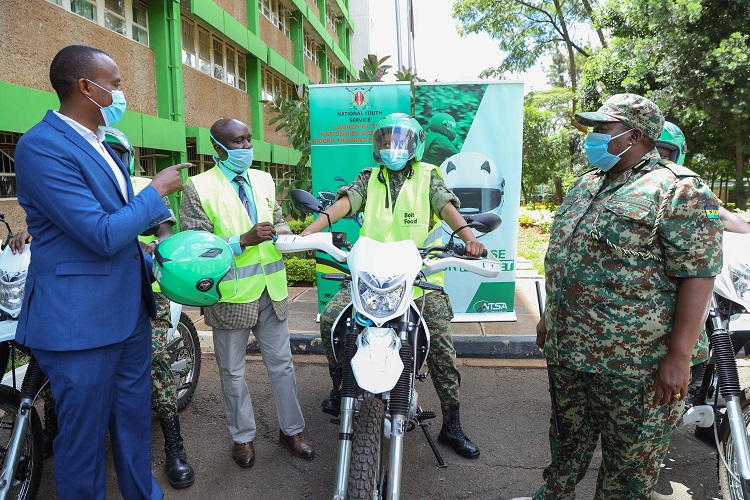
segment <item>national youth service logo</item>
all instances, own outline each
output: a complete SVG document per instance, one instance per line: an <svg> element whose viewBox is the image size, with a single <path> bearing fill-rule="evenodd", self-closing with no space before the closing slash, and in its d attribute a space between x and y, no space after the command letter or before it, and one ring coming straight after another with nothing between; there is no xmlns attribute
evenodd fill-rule
<svg viewBox="0 0 750 500"><path fill-rule="evenodd" d="M347 91L352 94L352 99L349 105L349 108L360 109L366 109L372 107L372 105L369 100L369 93L373 87L371 86L369 87L363 87L347 88Z"/></svg>

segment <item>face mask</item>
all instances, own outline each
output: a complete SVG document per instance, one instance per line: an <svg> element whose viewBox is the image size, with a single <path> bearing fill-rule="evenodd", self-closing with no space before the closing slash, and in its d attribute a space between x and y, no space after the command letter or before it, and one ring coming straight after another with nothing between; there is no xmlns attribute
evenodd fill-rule
<svg viewBox="0 0 750 500"><path fill-rule="evenodd" d="M405 149L386 149L384 150L380 150L380 156L385 166L390 170L395 171L399 171L404 168L409 158L409 151Z"/></svg>
<svg viewBox="0 0 750 500"><path fill-rule="evenodd" d="M634 129L630 129L622 133L615 136L606 134L590 132L587 136L585 142L585 148L588 159L592 165L605 172L609 171L620 159L622 155L632 147L632 144L618 155L614 155L608 152L608 145L610 141L627 133Z"/></svg>
<svg viewBox="0 0 750 500"><path fill-rule="evenodd" d="M218 163L236 173L241 174L251 166L254 158L254 150L252 147L247 149L238 149L230 150L222 144L211 135L211 138L223 149L227 152L228 157L226 160L222 160L217 156L213 155L213 159Z"/></svg>
<svg viewBox="0 0 750 500"><path fill-rule="evenodd" d="M105 122L105 126L110 126L120 121L126 110L126 102L123 91L118 90L110 91L92 81L87 79L91 83L112 95L112 104L104 108L91 98L92 97L86 96L99 107Z"/></svg>

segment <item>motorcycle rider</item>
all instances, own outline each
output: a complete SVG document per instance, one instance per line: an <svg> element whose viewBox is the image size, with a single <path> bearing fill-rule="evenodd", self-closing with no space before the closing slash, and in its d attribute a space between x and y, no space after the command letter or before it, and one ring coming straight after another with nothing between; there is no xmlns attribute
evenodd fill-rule
<svg viewBox="0 0 750 500"><path fill-rule="evenodd" d="M662 159L669 160L680 165L684 165L685 158L687 150L687 145L685 137L681 129L676 125L666 120L661 134L655 145ZM729 211L720 205L719 208L719 217L726 231L738 233L750 233L750 224L735 214Z"/></svg>
<svg viewBox="0 0 750 500"><path fill-rule="evenodd" d="M152 359L151 370L152 404L159 418L165 442L166 463L170 485L176 489L186 488L192 485L195 479L194 471L188 462L181 435L177 403L177 392L169 354L166 348L168 331L171 327L170 307L169 300L161 292L157 282L152 285L156 306L156 318L151 320L152 336ZM128 166L135 195L147 186L152 181L147 178L133 176L135 159L132 147L126 136L120 131L111 127L102 127L105 133L105 140L115 152L119 154L124 164ZM170 218L163 221L148 235L139 237L143 251L152 255L158 244L173 234L172 227L176 222L168 198L164 197L164 201L171 214ZM42 395L44 400L44 440L45 456L52 454L52 443L57 434L57 419L54 402L49 391L45 391ZM13 252L22 251L26 243L30 243L32 238L26 230L16 233L10 243Z"/></svg>
<svg viewBox="0 0 750 500"><path fill-rule="evenodd" d="M419 247L438 243L441 237L440 217L454 230L465 225L465 221L458 211L459 199L447 189L436 166L422 162L425 134L418 122L406 114L394 113L382 118L373 133L373 156L380 169L365 168L350 185L339 189L336 202L326 210L332 223L354 212L364 211L364 220L360 234L381 242L388 242L410 239ZM427 363L441 404L443 423L438 439L441 443L450 445L458 454L466 458L476 458L481 453L465 434L460 424L459 405L460 375L456 367L456 355L451 336L452 308L447 294L442 291L426 292L424 316L431 337ZM322 312L320 320L321 338L329 364L329 371L333 384L330 397L321 403L323 411L335 415L339 414L342 371L341 363L335 359L330 340L330 332L336 318L351 300L348 286L344 284ZM466 256L479 257L484 248L469 228L464 228L458 234L466 244ZM300 235L305 236L319 231L327 225L327 217L319 217ZM416 224L404 226L402 222L406 213L415 214ZM415 298L424 293L415 287ZM436 279L442 284L442 274Z"/></svg>
<svg viewBox="0 0 750 500"><path fill-rule="evenodd" d="M430 120L429 128L426 132L424 154L422 160L423 162L439 166L442 164L445 159L459 152L453 142L456 136L456 123L454 118L448 113L435 113Z"/></svg>

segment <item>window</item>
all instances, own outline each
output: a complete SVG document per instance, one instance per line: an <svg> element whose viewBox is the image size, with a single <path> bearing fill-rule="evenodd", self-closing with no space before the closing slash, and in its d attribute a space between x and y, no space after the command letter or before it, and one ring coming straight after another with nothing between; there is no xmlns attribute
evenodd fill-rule
<svg viewBox="0 0 750 500"><path fill-rule="evenodd" d="M247 91L246 60L246 54L214 34L188 17L183 16L181 20L182 32L182 61L184 65L189 66L243 91ZM198 36L197 55L196 52L196 32Z"/></svg>
<svg viewBox="0 0 750 500"><path fill-rule="evenodd" d="M148 15L146 0L47 0L50 2L108 29L142 44L148 46Z"/></svg>
<svg viewBox="0 0 750 500"><path fill-rule="evenodd" d="M266 162L264 164L264 170L270 174L274 180L276 186L282 187L282 189L277 191L277 201L280 202L288 196L288 192L294 172L294 165L289 165Z"/></svg>
<svg viewBox="0 0 750 500"><path fill-rule="evenodd" d="M260 13L274 24L285 36L290 37L290 13L279 0L258 0L258 8Z"/></svg>
<svg viewBox="0 0 750 500"><path fill-rule="evenodd" d="M262 100L273 100L279 94L288 99L292 99L293 95L293 85L276 73L264 67L261 74L262 80Z"/></svg>
<svg viewBox="0 0 750 500"><path fill-rule="evenodd" d="M335 34L337 27L337 22L338 18L335 13L332 3L326 3L326 22L332 29Z"/></svg>
<svg viewBox="0 0 750 500"><path fill-rule="evenodd" d="M188 142L187 147L187 161L194 165L188 168L188 175L192 177L204 172L213 167L215 163L212 156L208 155L197 154L196 145L193 143Z"/></svg>
<svg viewBox="0 0 750 500"><path fill-rule="evenodd" d="M7 198L14 198L17 196L14 160L15 147L20 137L18 134L7 132L0 132L0 199Z"/></svg>
<svg viewBox="0 0 750 500"><path fill-rule="evenodd" d="M327 68L328 83L338 83L338 68L333 61L329 59L328 63Z"/></svg>
<svg viewBox="0 0 750 500"><path fill-rule="evenodd" d="M306 57L307 57L316 64L319 64L318 55L319 46L310 36L305 36L304 41L304 53Z"/></svg>

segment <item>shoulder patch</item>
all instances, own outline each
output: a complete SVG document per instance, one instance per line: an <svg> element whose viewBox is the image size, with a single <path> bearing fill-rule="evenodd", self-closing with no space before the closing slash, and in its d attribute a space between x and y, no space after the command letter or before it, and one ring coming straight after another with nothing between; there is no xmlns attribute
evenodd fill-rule
<svg viewBox="0 0 750 500"><path fill-rule="evenodd" d="M686 167L677 164L667 160L659 160L659 164L664 167L668 169L678 177L699 177L699 175Z"/></svg>
<svg viewBox="0 0 750 500"><path fill-rule="evenodd" d="M719 219L719 206L715 204L705 204L704 207L706 215L708 219Z"/></svg>

